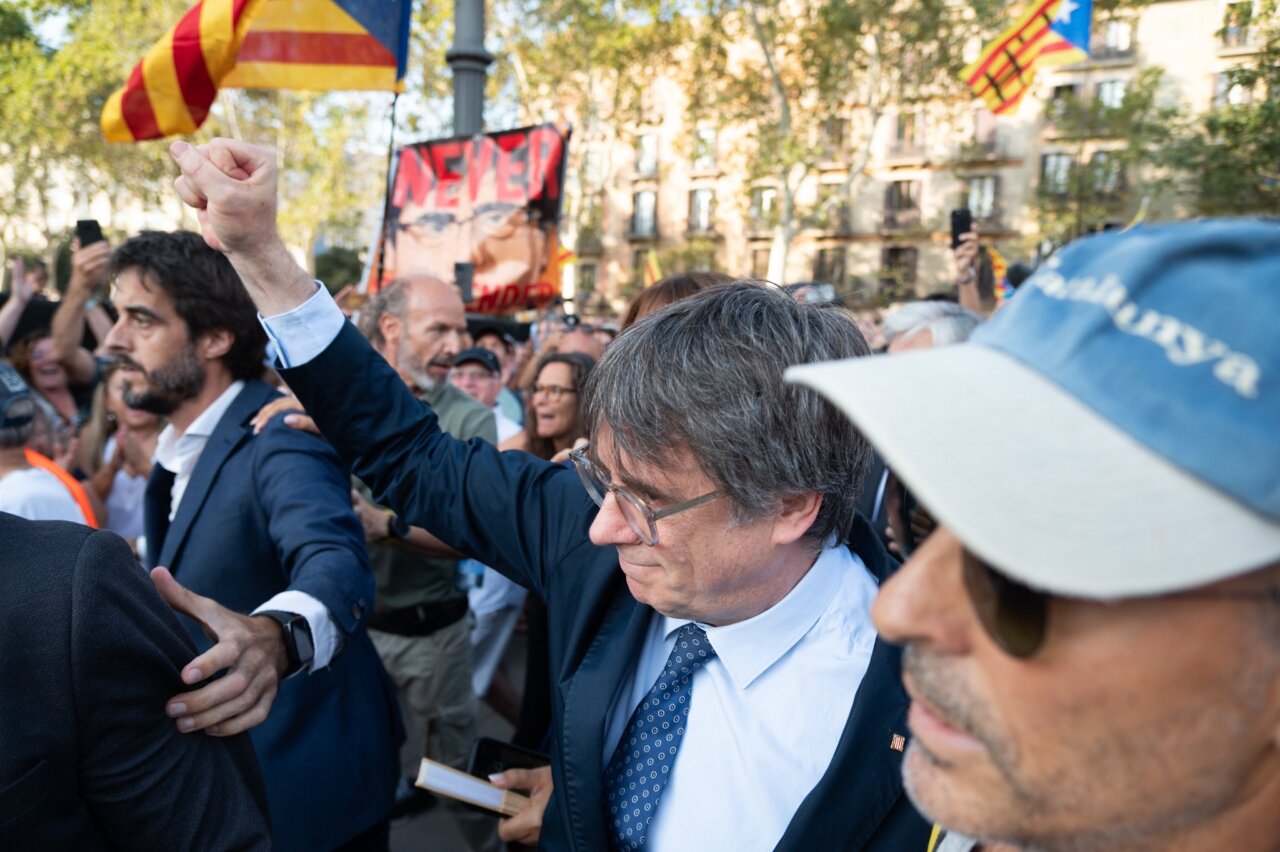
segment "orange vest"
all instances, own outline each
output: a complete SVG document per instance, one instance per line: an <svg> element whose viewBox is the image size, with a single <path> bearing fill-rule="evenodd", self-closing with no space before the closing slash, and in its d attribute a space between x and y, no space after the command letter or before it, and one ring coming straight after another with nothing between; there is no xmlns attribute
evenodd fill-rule
<svg viewBox="0 0 1280 852"><path fill-rule="evenodd" d="M33 467L42 469L54 475L67 489L77 504L85 519L86 524L95 529L99 528L99 523L83 484L77 480L53 461L41 454L30 449L25 449L25 456L28 463Z"/></svg>

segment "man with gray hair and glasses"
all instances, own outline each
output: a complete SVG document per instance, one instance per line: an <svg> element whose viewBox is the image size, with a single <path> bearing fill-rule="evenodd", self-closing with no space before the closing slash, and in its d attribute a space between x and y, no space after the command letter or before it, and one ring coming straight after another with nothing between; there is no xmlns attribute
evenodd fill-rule
<svg viewBox="0 0 1280 852"><path fill-rule="evenodd" d="M497 569L547 599L553 709L550 773L507 773L498 784L531 789L533 805L501 826L503 835L557 850L924 850L930 830L901 792L906 700L897 683L898 657L872 631L868 614L878 583L892 565L869 526L854 523L856 490L868 453L867 444L836 410L811 391L782 382L783 365L865 355L866 345L848 316L836 309L797 304L780 290L751 284L728 285L675 304L635 324L610 347L582 391L592 440L569 467L450 438L285 250L274 230L276 165L270 152L238 141L219 140L198 148L176 142L171 150L183 173L176 185L184 201L198 209L206 240L229 256L257 304L281 358L282 374L321 429L382 501L447 544Z"/></svg>
<svg viewBox="0 0 1280 852"><path fill-rule="evenodd" d="M788 374L839 403L941 524L883 589L873 610L882 635L901 644L913 737L905 761L906 785L920 808L950 830L938 851L1107 850L1178 852L1272 852L1280 847L1280 334L1280 223L1258 220L1209 220L1092 236L1067 247L1026 281L1012 300L963 345L881 359L798 367Z"/></svg>

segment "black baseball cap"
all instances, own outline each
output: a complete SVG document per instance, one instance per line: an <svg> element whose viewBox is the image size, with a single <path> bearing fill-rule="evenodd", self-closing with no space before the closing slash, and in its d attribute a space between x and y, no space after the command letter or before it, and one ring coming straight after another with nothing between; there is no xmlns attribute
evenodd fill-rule
<svg viewBox="0 0 1280 852"><path fill-rule="evenodd" d="M0 428L19 428L30 424L34 418L36 411L35 401L25 382L17 371L7 364L0 363Z"/></svg>
<svg viewBox="0 0 1280 852"><path fill-rule="evenodd" d="M489 350L482 347L474 347L462 351L453 360L454 367L470 362L478 362L484 365L493 375L501 374L501 367L496 356Z"/></svg>

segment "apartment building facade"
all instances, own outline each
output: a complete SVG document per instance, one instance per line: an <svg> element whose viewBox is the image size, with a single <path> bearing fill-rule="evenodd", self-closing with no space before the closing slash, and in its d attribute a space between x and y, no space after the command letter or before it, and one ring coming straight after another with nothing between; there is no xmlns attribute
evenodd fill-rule
<svg viewBox="0 0 1280 852"><path fill-rule="evenodd" d="M1141 70L1157 66L1165 72L1159 98L1199 112L1249 95L1226 87L1222 73L1251 55L1248 27L1230 25L1245 20L1252 0L1159 0L1094 24L1090 61L1041 71L1031 92L1013 115L994 117L979 101L887 108L868 137L860 114L832 115L823 123L829 155L799 187L798 209L820 213L806 215L788 253L784 283L815 282L831 284L851 302L871 302L940 290L950 286L949 210L968 206L984 240L995 244L1010 261L1032 259L1042 240L1036 213L1037 198L1066 192L1071 169L1090 164L1100 176L1097 192L1118 200L1093 227L1121 225L1135 214L1140 194L1119 192L1141 183L1141 176L1107 168L1107 158L1124 139L1067 140L1055 122L1054 103L1068 94L1118 107ZM576 235L576 262L567 276L566 290L586 312L610 313L641 285L644 262L651 252L667 260L664 273L709 267L739 276L766 277L780 203L778 184L754 179L740 153L741 132L731 126L689 125L685 94L673 79L658 79L638 125L611 129L608 143L589 138L574 139L583 165L572 188L585 194L588 213ZM850 182L849 171L866 153L866 167ZM1172 215L1173 209L1153 209L1152 217ZM869 140L868 152L851 148Z"/></svg>

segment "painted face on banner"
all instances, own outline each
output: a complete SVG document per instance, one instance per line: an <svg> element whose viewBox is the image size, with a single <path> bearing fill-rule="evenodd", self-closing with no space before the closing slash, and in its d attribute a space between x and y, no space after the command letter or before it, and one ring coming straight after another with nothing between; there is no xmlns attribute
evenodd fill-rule
<svg viewBox="0 0 1280 852"><path fill-rule="evenodd" d="M550 299L556 294L540 286L554 245L552 216L558 213L559 191L558 169L562 146L558 133L548 159L548 136L535 129L528 134L499 134L497 143L490 137L425 144L402 152L392 204L393 232L388 242L384 277L426 275L453 282L456 263L467 262L474 264L473 308L486 313ZM537 177L533 171L549 169L558 173L550 179Z"/></svg>

